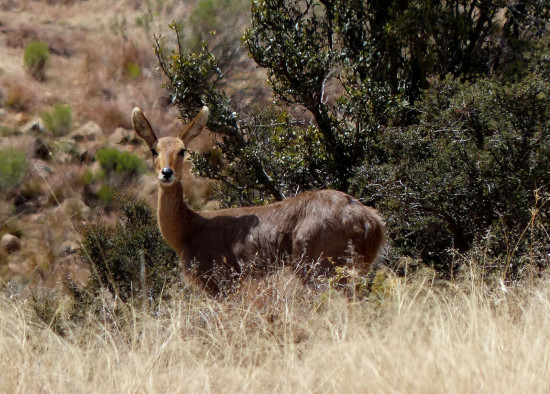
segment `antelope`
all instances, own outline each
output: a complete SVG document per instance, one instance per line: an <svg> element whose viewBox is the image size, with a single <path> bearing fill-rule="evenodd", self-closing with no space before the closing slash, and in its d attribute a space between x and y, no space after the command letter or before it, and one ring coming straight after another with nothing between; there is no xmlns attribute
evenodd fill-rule
<svg viewBox="0 0 550 394"><path fill-rule="evenodd" d="M310 267L301 273L305 277L311 274L318 276L331 274L335 267L353 263L360 271L366 271L377 256L384 243L384 222L375 209L365 206L354 198L342 192L333 190L321 190L305 192L269 205L225 209L209 212L196 212L187 205L184 199L182 180L182 173L186 147L203 129L208 121L209 109L205 105L199 113L180 133L178 137L157 137L144 113L137 106L132 113L132 122L134 130L146 143L152 153L154 169L158 177L158 225L165 240L175 250L182 265L185 279L214 294L220 293L223 280L245 274L246 268L253 264L267 268L281 261L288 261L293 267Z"/></svg>

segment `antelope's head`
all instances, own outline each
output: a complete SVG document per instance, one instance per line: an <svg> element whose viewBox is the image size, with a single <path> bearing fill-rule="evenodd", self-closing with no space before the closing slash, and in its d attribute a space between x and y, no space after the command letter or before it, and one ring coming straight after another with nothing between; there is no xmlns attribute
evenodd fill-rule
<svg viewBox="0 0 550 394"><path fill-rule="evenodd" d="M202 131L208 120L209 112L208 107L204 106L199 113L182 131L178 137L167 137L157 138L149 122L141 110L136 107L132 113L132 123L135 131L146 143L150 149L153 156L154 168L161 186L170 186L177 182L181 181L182 168L187 145L192 140Z"/></svg>

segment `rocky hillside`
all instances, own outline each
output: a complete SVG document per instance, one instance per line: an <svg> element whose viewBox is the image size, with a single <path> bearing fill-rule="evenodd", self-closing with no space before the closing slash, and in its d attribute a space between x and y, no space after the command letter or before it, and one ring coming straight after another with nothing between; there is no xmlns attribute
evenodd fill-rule
<svg viewBox="0 0 550 394"><path fill-rule="evenodd" d="M77 256L79 226L97 217L113 222L117 216L115 203L117 193L135 193L154 206L156 193L155 177L150 171L150 159L145 145L136 139L131 127L130 112L137 105L145 111L160 135L172 132L182 125L177 112L170 104L170 98L162 86L163 76L158 69L153 47L153 33L170 38L169 23L173 21L186 21L201 2L183 1L150 2L135 0L101 1L52 0L42 1L10 0L0 5L0 166L0 281L21 285L34 284L52 286L67 272L81 282L88 276L87 266ZM188 199L197 207L203 207L209 200L209 184L189 174L185 186ZM27 58L30 43L46 44L46 59L33 70ZM210 136L206 133L190 147L199 150L208 148ZM227 81L229 91L236 91L237 79ZM216 207L212 200L207 208Z"/></svg>

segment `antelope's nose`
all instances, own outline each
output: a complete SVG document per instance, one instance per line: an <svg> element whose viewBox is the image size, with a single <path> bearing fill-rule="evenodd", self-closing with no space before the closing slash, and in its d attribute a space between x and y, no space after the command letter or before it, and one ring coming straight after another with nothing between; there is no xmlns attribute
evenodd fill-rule
<svg viewBox="0 0 550 394"><path fill-rule="evenodd" d="M168 180L172 177L174 173L172 169L170 168L163 168L161 171L161 173L164 178L164 179Z"/></svg>

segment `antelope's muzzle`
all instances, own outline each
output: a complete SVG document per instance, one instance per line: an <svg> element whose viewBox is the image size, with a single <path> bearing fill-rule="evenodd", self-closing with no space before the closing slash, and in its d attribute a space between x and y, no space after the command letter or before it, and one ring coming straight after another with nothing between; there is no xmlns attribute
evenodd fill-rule
<svg viewBox="0 0 550 394"><path fill-rule="evenodd" d="M163 183L169 183L173 182L174 178L174 171L170 168L163 168L158 176L158 179Z"/></svg>

